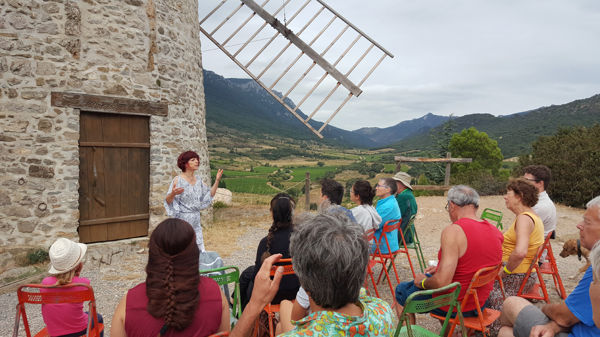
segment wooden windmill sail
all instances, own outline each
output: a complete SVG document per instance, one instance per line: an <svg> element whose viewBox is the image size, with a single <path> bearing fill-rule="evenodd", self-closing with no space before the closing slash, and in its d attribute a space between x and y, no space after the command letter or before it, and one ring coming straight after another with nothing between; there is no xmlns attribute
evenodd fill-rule
<svg viewBox="0 0 600 337"><path fill-rule="evenodd" d="M385 58L394 56L386 50L321 0L284 0L276 4L277 0L266 0L260 5L252 0L220 0L204 17L201 11L200 29L211 41L292 114L318 136L322 138L321 132L352 97L357 97L362 93L361 86ZM311 121L319 111L327 116L326 121L317 128ZM301 114L300 107L311 113L307 115ZM337 56L335 51L342 51Z"/></svg>

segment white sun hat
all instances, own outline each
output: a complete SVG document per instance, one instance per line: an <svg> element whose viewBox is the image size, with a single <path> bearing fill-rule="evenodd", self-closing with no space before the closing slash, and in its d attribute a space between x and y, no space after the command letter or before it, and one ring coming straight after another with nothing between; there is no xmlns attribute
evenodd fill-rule
<svg viewBox="0 0 600 337"><path fill-rule="evenodd" d="M51 247L49 251L49 255L51 263L49 274L62 274L76 268L83 259L87 250L87 245L82 243L77 243L65 238L59 238Z"/></svg>

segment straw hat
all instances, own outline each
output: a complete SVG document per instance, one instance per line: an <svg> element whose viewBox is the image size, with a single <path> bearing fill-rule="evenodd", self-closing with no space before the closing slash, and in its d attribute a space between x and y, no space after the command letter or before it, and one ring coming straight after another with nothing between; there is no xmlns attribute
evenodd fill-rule
<svg viewBox="0 0 600 337"><path fill-rule="evenodd" d="M404 172L399 172L395 174L393 178L394 180L399 181L408 188L412 190L412 188L410 184L411 178L411 177L408 173Z"/></svg>
<svg viewBox="0 0 600 337"><path fill-rule="evenodd" d="M49 255L51 263L49 274L62 274L76 268L83 259L87 250L87 244L77 243L65 238L60 238L50 247Z"/></svg>

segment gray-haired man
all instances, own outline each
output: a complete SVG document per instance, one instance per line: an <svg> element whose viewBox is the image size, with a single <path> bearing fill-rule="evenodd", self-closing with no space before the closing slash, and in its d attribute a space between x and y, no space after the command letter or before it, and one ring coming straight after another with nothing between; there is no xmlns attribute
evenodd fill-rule
<svg viewBox="0 0 600 337"><path fill-rule="evenodd" d="M443 229L441 236L441 246L438 253L439 261L437 267L431 267L426 270L426 274L418 274L414 281L402 282L396 288L395 303L398 315L402 310L406 300L411 293L423 289L431 289L443 287L453 282L461 282L461 292L459 296L459 302L463 299L467 288L475 272L481 268L497 265L501 262L503 235L495 226L478 218L476 214L479 204L479 195L473 188L463 185L459 185L451 188L448 193L446 208L453 223ZM469 302L462 308L463 316L468 317L477 316L474 298L471 297ZM492 288L492 284L478 289L479 306L483 306ZM434 313L442 315L447 314L437 308Z"/></svg>

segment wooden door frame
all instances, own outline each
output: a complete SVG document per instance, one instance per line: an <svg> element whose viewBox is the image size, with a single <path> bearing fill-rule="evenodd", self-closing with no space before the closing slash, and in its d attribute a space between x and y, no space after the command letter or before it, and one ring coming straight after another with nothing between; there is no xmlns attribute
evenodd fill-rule
<svg viewBox="0 0 600 337"><path fill-rule="evenodd" d="M69 92L59 92L55 91L51 93L50 105L54 107L72 108L79 117L78 123L81 123L81 111L85 111L112 114L127 115L138 115L150 117L149 127L151 127L152 116L168 117L169 104L165 101L149 101L120 97ZM79 159L80 144L78 139L77 146L78 157ZM149 190L148 201L148 208L150 209L150 197L151 193ZM80 209L79 200L79 189L77 190L78 198L78 210ZM81 222L81 216L79 216L78 223L78 229ZM152 173L149 170L149 179ZM78 163L77 167L78 171L80 167ZM81 183L78 176L78 184ZM81 129L78 134L81 136ZM151 162L148 163L151 169ZM151 212L149 211L148 218Z"/></svg>

